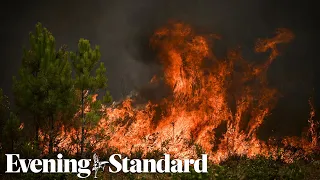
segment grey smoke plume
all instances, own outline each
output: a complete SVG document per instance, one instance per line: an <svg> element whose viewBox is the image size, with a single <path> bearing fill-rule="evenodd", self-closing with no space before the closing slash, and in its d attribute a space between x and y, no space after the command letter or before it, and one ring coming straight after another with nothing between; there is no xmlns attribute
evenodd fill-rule
<svg viewBox="0 0 320 180"><path fill-rule="evenodd" d="M1 50L2 58L0 65L1 88L12 98L11 89L11 77L17 74L22 54L22 45L27 45L29 32L34 30L34 25L40 20L56 37L57 45L67 44L71 50L75 50L79 38L88 38L93 45L100 45L102 54L102 61L106 64L109 81L109 88L114 99L118 99L127 92L144 86L159 69L159 65L154 60L155 55L148 45L148 39L154 30L171 20L183 21L191 25L200 33L216 33L222 36L222 40L215 45L218 54L223 56L226 50L241 45L245 57L254 61L260 59L252 51L254 43L257 38L271 36L276 28L283 27L291 29L296 34L296 39L289 45L282 49L282 56L272 64L269 74L270 84L277 87L284 96L280 101L270 120L266 121L266 132L272 132L289 135L299 133L306 124L309 109L307 101L311 94L313 88L319 91L313 81L313 61L317 56L313 11L311 10L312 4L308 2L277 0L262 1L262 0L231 1L219 0L113 0L87 1L82 0L74 1L68 0L44 1L23 2L18 5L11 2L4 3L1 10L1 17L4 17L3 26L0 31L3 46ZM287 124L295 122L296 126L287 129ZM276 119L281 119L281 123Z"/></svg>

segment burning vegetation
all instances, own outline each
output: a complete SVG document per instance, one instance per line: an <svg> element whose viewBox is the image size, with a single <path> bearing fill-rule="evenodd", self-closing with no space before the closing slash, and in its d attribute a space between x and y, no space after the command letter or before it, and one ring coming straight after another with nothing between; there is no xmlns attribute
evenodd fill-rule
<svg viewBox="0 0 320 180"><path fill-rule="evenodd" d="M166 152L177 158L193 158L201 152L205 152L209 155L209 159L216 163L220 163L231 156L245 156L250 157L263 156L290 162L296 159L307 159L311 153L319 150L317 129L318 125L314 119L315 111L310 100L311 111L309 120L309 134L303 137L285 137L279 142L272 138L268 141L262 141L257 136L257 131L270 114L275 106L279 95L277 90L268 85L267 74L269 67L279 54L278 47L282 44L288 43L294 39L294 35L289 29L277 29L273 38L260 39L256 42L254 51L258 53L270 53L263 63L253 63L244 59L241 54L240 48L229 51L226 57L221 59L216 56L212 49L215 39L220 38L215 35L197 35L189 25L182 23L169 23L168 25L157 30L150 39L151 46L158 54L157 58L163 67L163 74L155 76L150 80L150 84L160 88L164 86L170 90L158 103L147 99L146 103L139 100L142 98L139 92L119 102L115 102L111 105L99 109L103 114L102 118L95 124L87 128L85 132L85 142L92 151L105 151L109 148L115 148L122 153L128 154L138 150L144 156L153 151ZM79 152L79 139L80 133L78 129L63 126L57 137L56 151L66 150L75 154ZM87 103L86 113L90 112L90 107Z"/></svg>
<svg viewBox="0 0 320 180"><path fill-rule="evenodd" d="M147 179L168 178L188 179L201 177L207 179L319 179L319 123L315 117L315 110L311 97L309 101L310 109L308 131L299 137L271 137L267 140L261 140L257 135L263 123L267 121L276 106L280 95L279 91L268 83L268 69L280 54L279 49L294 40L294 34L288 29L277 29L273 37L257 39L253 51L257 54L262 54L266 59L246 60L241 53L241 48L230 49L222 59L215 52L215 42L223 38L214 34L197 34L190 25L179 22L172 22L155 31L149 41L162 71L153 76L147 86L127 94L126 98L112 103L111 96L107 89L108 81L104 65L100 60L101 55L99 47L91 47L89 40L80 38L76 52L68 51L66 46L56 49L54 36L38 22L36 31L30 34L30 49L24 51L20 70L18 76L13 78L13 91L16 109L12 110L7 97L0 91L0 127L1 131L0 146L0 169L5 169L4 153L17 153L26 159L33 157L51 157L58 153L63 153L65 157L81 158L90 157L96 152L102 159L116 153L133 158L160 159L165 153L176 159L196 159L205 153L209 155L208 174L165 174L161 176L157 174L121 174L112 175L105 173L103 177L123 179L127 177L146 177ZM26 176L17 174L16 179L46 179L46 174L26 174ZM61 175L50 174L48 178L56 179ZM58 178L72 178L67 173ZM106 92L103 98L98 97L102 91Z"/></svg>

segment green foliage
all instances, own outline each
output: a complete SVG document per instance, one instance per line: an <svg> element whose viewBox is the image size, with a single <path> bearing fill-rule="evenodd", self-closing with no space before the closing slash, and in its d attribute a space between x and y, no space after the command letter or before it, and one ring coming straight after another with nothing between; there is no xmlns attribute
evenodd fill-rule
<svg viewBox="0 0 320 180"><path fill-rule="evenodd" d="M31 142L27 141L25 141L21 143L20 142L18 152L21 156L31 158L37 158L39 157L41 153L40 150L34 148Z"/></svg>
<svg viewBox="0 0 320 180"><path fill-rule="evenodd" d="M86 113L86 119L91 126L88 127L94 127L95 124L96 126L96 124L100 119L102 115L101 108L101 104L102 104L100 100L93 101L92 96L89 96L88 98L88 102L90 105L90 111Z"/></svg>
<svg viewBox="0 0 320 180"><path fill-rule="evenodd" d="M14 179L31 180L37 179L40 180L60 180L69 179L69 177L73 177L73 176L77 177L76 175L69 173L71 174L65 174L61 173L55 174L37 173L39 174L31 173L27 173L25 174L5 174L3 177L3 179Z"/></svg>
<svg viewBox="0 0 320 180"><path fill-rule="evenodd" d="M143 152L144 154L143 149L142 147L137 147L139 148L134 149L134 151L131 151L130 154L130 158L133 159L142 159L143 157Z"/></svg>
<svg viewBox="0 0 320 180"><path fill-rule="evenodd" d="M2 134L3 140L3 148L7 151L13 152L14 151L15 143L18 141L22 134L21 133L20 123L20 119L13 113L11 111L9 119L6 122L3 128Z"/></svg>
<svg viewBox="0 0 320 180"><path fill-rule="evenodd" d="M6 114L8 114L10 108L9 107L10 104L7 96L3 94L3 91L0 87L0 120L1 124L4 123L6 116Z"/></svg>
<svg viewBox="0 0 320 180"><path fill-rule="evenodd" d="M113 101L112 97L109 91L106 91L105 95L103 97L102 102L103 104L107 104Z"/></svg>
<svg viewBox="0 0 320 180"><path fill-rule="evenodd" d="M101 55L100 51L99 46L92 48L89 40L81 38L78 43L78 51L75 53L71 52L70 55L72 62L73 67L75 71L75 88L81 92L80 98L82 103L79 103L79 108L81 108L81 117L82 121L81 126L81 140L80 144L81 148L81 154L83 154L85 143L85 131L92 123L96 123L101 117L101 113L99 111L102 107L102 103L109 103L112 99L108 90L102 100L92 101L92 95L96 94L101 89L107 88L107 84L106 69L101 61L99 64ZM89 106L91 111L85 114L85 106Z"/></svg>
<svg viewBox="0 0 320 180"><path fill-rule="evenodd" d="M175 173L170 175L172 175L172 179L183 179L190 180L188 179L193 180L200 179L198 180L204 179L202 180L210 179L210 178L212 174L210 172L208 173L197 173L191 165L189 168L190 169L190 173ZM209 171L213 170L209 168Z"/></svg>
<svg viewBox="0 0 320 180"><path fill-rule="evenodd" d="M84 90L88 90L95 91L99 89L106 88L107 86L107 79L105 75L106 71L106 70L103 63L98 64L99 61L101 56L99 46L96 46L93 50L91 47L89 40L86 40L82 38L79 40L78 47L78 52L76 53L71 52L70 55L72 62L76 75L75 85L77 89ZM95 76L93 75L94 71L95 68Z"/></svg>
<svg viewBox="0 0 320 180"><path fill-rule="evenodd" d="M153 159L157 160L163 158L163 156L164 152L162 150L158 149L153 149L155 150L149 151L147 152L145 156L146 159Z"/></svg>
<svg viewBox="0 0 320 180"><path fill-rule="evenodd" d="M244 157L231 157L226 161L221 164L221 166L214 166L214 175L216 179L255 179L259 180L270 179L309 179L311 173L307 171L306 167L310 167L311 163L300 162L298 161L291 164L287 164L280 161L276 161L271 159L269 159L262 157L257 157L253 159L249 159ZM316 170L316 168L313 169Z"/></svg>
<svg viewBox="0 0 320 180"><path fill-rule="evenodd" d="M205 154L205 150L203 149L201 145L195 143L195 148L197 157L202 157L202 154Z"/></svg>
<svg viewBox="0 0 320 180"><path fill-rule="evenodd" d="M0 130L2 130L5 124L7 119L8 119L8 116L10 111L8 97L3 94L3 91L0 87ZM2 137L0 137L0 144L2 144L3 140L2 142Z"/></svg>
<svg viewBox="0 0 320 180"><path fill-rule="evenodd" d="M72 101L75 99L74 94L75 94L71 75L72 71L71 66L68 60L68 53L65 47L63 47L56 51L55 46L55 39L51 33L39 23L37 23L35 32L30 34L30 50L24 50L22 61L22 65L20 69L18 78L14 77L13 80L13 89L17 106L33 115L32 123L36 126L36 137L39 127L45 127L50 129L50 150L52 151L54 138L53 133L54 125L57 120L62 120L66 114L70 115L73 111Z"/></svg>
<svg viewBox="0 0 320 180"><path fill-rule="evenodd" d="M106 69L100 60L101 54L98 46L92 49L88 40L80 39L78 45L78 50L76 53L68 52L66 46L62 46L59 50L56 50L55 39L51 33L40 23L36 23L35 31L30 33L29 39L30 49L24 49L21 66L18 77L13 77L13 90L16 104L20 112L27 112L30 116L24 119L28 125L35 128L30 132L35 132L35 145L38 146L38 135L39 129L48 134L50 138L49 143L49 150L52 152L56 134L55 127L58 123L77 127L77 123L70 121L76 112L81 106L82 114L82 125L81 153L84 145L84 129L94 126L102 116L101 108L103 104L106 104L112 101L111 94L107 91L104 97L93 102L93 95L97 93L101 89L107 89L107 84ZM0 90L0 103L5 102L4 97ZM84 110L85 106L90 107L90 111L85 114ZM75 75L74 79L71 75ZM71 64L68 59L71 59Z"/></svg>
<svg viewBox="0 0 320 180"><path fill-rule="evenodd" d="M88 91L89 95L92 95L96 93L101 89L106 89L108 80L106 76L106 69L103 62L99 63L101 55L100 50L98 45L93 49L90 44L89 40L81 38L78 44L78 50L76 53L72 52L70 53L70 57L72 61L72 65L76 75L75 82L75 86L78 90L83 91ZM111 95L107 90L102 102L104 103L108 103L112 101ZM83 95L83 96L87 102L90 96Z"/></svg>
<svg viewBox="0 0 320 180"><path fill-rule="evenodd" d="M24 50L22 61L22 66L19 71L19 80L15 76L13 81L14 83L13 88L15 95L16 101L19 106L28 110L33 114L39 115L45 111L45 99L47 94L46 89L49 85L47 81L46 73L52 71L52 66L49 67L48 64L50 62L55 58L55 42L54 38L50 32L39 23L36 26L36 33L30 33L30 50Z"/></svg>

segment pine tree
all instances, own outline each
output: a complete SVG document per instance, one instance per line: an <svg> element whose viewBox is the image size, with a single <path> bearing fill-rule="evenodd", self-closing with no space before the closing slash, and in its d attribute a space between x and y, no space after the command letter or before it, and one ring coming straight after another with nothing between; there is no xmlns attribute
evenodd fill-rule
<svg viewBox="0 0 320 180"><path fill-rule="evenodd" d="M0 87L0 114L1 122L4 118L5 120L5 117L10 108L9 109L9 104L10 104L7 96L3 94L3 91Z"/></svg>
<svg viewBox="0 0 320 180"><path fill-rule="evenodd" d="M0 87L0 131L3 131L3 129L9 116L10 108L10 104L7 96L3 94L3 91ZM2 143L3 141L2 136L0 139L0 144L4 144Z"/></svg>
<svg viewBox="0 0 320 180"><path fill-rule="evenodd" d="M19 139L21 135L20 120L14 113L10 112L10 115L3 128L2 135L3 141L3 146L7 152L14 152L14 148L15 144Z"/></svg>
<svg viewBox="0 0 320 180"><path fill-rule="evenodd" d="M50 131L49 152L52 152L53 148L54 134L54 127L56 119L61 121L62 115L70 113L69 109L72 109L72 103L74 95L73 83L71 75L72 71L71 70L71 66L68 60L68 53L64 49L60 49L51 60L47 65L47 69L44 72L44 84L46 84L46 96L44 102L45 111L46 115L49 119L50 127Z"/></svg>
<svg viewBox="0 0 320 180"><path fill-rule="evenodd" d="M81 112L81 118L82 120L81 125L81 129L80 152L83 157L84 150L85 132L87 120L92 119L98 119L92 108L92 112L87 114L87 119L85 116L85 107L87 104L91 104L91 100L92 96L100 90L107 88L107 84L106 69L101 61L99 64L101 55L99 47L97 46L93 49L90 44L89 40L81 38L78 43L78 49L76 53L71 53L71 58L73 67L75 71L76 77L75 82L75 86L81 93L81 100L80 104ZM111 97L108 91L106 91L106 94L103 99L106 103L111 101ZM99 105L100 107L102 102L98 101L94 104L95 109L99 109Z"/></svg>
<svg viewBox="0 0 320 180"><path fill-rule="evenodd" d="M60 119L62 115L70 110L71 103L74 98L74 94L73 83L71 73L72 73L71 66L68 60L68 52L63 48L56 52L55 39L51 33L38 22L35 33L30 33L30 50L24 50L22 62L22 66L20 69L19 78L14 78L14 83L13 87L16 100L18 106L23 109L26 110L32 114L34 118L32 122L36 128L36 143L38 146L38 132L40 127L49 124L49 152L53 152L53 146L54 138L53 134L55 121Z"/></svg>

